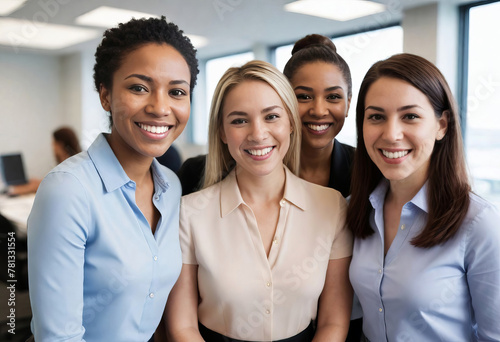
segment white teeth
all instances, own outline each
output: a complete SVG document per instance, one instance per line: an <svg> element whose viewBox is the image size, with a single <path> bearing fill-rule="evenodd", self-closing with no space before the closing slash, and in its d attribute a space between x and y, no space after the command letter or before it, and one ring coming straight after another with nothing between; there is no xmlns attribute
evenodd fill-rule
<svg viewBox="0 0 500 342"><path fill-rule="evenodd" d="M256 149L248 150L246 151L252 155L257 156L261 156L266 155L272 151L270 150L274 149L271 147L267 147L269 148L260 149Z"/></svg>
<svg viewBox="0 0 500 342"><path fill-rule="evenodd" d="M313 124L307 124L307 127L315 131L320 131L325 130L331 125L327 124L317 125Z"/></svg>
<svg viewBox="0 0 500 342"><path fill-rule="evenodd" d="M140 123L138 123L139 127L144 130L151 133L159 134L167 132L169 129L169 127L167 126L155 126L147 125Z"/></svg>
<svg viewBox="0 0 500 342"><path fill-rule="evenodd" d="M407 155L409 152L408 150L395 152L391 152L383 150L382 151L383 155L388 158L390 159L394 159L401 158Z"/></svg>

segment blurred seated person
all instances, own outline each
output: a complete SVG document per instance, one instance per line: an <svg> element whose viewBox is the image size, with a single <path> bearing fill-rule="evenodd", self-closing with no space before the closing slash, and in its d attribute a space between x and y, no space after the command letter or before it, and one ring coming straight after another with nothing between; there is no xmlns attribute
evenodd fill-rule
<svg viewBox="0 0 500 342"><path fill-rule="evenodd" d="M180 154L177 148L173 145L171 145L165 153L161 156L156 158L160 164L164 165L165 166L174 172L177 172L181 166L182 162L182 159Z"/></svg>
<svg viewBox="0 0 500 342"><path fill-rule="evenodd" d="M52 145L55 158L58 164L70 157L82 151L76 134L70 127L61 127L53 132L53 136ZM12 196L17 195L22 195L36 192L42 179L35 178L29 179L26 184L11 186L8 189L8 194Z"/></svg>

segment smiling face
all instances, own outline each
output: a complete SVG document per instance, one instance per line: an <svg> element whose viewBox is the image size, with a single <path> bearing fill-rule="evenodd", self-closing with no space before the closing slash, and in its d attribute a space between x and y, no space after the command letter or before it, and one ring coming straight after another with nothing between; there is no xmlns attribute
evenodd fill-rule
<svg viewBox="0 0 500 342"><path fill-rule="evenodd" d="M228 146L228 150L238 166L238 176L245 176L258 177L270 175L279 175L283 173L283 159L289 148L291 128L289 116L279 96L273 88L263 81L251 81L242 82L229 91L226 95L222 109L222 122L221 139Z"/></svg>
<svg viewBox="0 0 500 342"><path fill-rule="evenodd" d="M323 62L306 63L296 71L291 80L292 85L298 100L299 108L299 112L302 122L302 146L317 149L327 148L332 146L332 142L342 128L349 109L350 101L348 97L348 86L340 69L334 64Z"/></svg>
<svg viewBox="0 0 500 342"><path fill-rule="evenodd" d="M161 156L182 132L188 120L190 111L190 74L189 67L180 53L170 45L150 43L134 50L124 57L121 67L114 73L112 89L107 89L101 86L100 93L101 104L106 111L110 111L113 119L112 131L108 140L112 149L122 163L123 158L151 158Z"/></svg>
<svg viewBox="0 0 500 342"><path fill-rule="evenodd" d="M426 95L408 83L399 79L382 77L372 84L366 94L365 101L365 111L363 125L364 142L369 156L383 174L391 183L401 181L409 182L419 188L426 182L430 159L436 140L440 140L445 136L447 125L447 116L445 112L440 119L436 117L434 110Z"/></svg>

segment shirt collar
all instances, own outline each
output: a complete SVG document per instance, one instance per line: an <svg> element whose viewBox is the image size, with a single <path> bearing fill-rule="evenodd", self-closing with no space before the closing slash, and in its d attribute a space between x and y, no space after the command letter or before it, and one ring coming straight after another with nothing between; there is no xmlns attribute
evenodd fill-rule
<svg viewBox="0 0 500 342"><path fill-rule="evenodd" d="M127 175L111 148L103 133L101 133L88 149L88 155L94 164L107 192L111 192L130 182L134 182ZM165 192L169 187L169 183L164 172L162 172L160 163L154 158L152 164L153 178L156 191Z"/></svg>
<svg viewBox="0 0 500 342"><path fill-rule="evenodd" d="M221 217L225 216L234 210L242 204L246 205L241 195L236 178L235 170L234 168L221 183L220 201L221 209ZM302 210L306 210L307 204L302 192L304 188L300 185L300 179L296 176L285 166L285 186L283 199L289 202Z"/></svg>
<svg viewBox="0 0 500 342"><path fill-rule="evenodd" d="M384 200L389 187L389 182L387 179L383 178L377 186L370 195L369 198L373 208L377 210L379 209L383 209ZM428 184L428 180L413 198L408 202L428 213L427 190Z"/></svg>
<svg viewBox="0 0 500 342"><path fill-rule="evenodd" d="M94 164L107 192L111 192L117 189L131 181L125 172L108 143L103 133L101 133L95 140L89 148L88 153L90 158Z"/></svg>

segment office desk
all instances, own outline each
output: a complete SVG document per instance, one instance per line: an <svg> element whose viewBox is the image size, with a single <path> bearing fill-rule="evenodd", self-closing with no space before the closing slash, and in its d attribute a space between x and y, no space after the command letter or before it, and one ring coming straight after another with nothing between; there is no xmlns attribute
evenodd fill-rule
<svg viewBox="0 0 500 342"><path fill-rule="evenodd" d="M20 196L12 197L2 194L0 197L0 213L5 217L11 221L14 225L19 238L25 238L27 234L27 220L32 208L35 197L35 194L24 195Z"/></svg>

